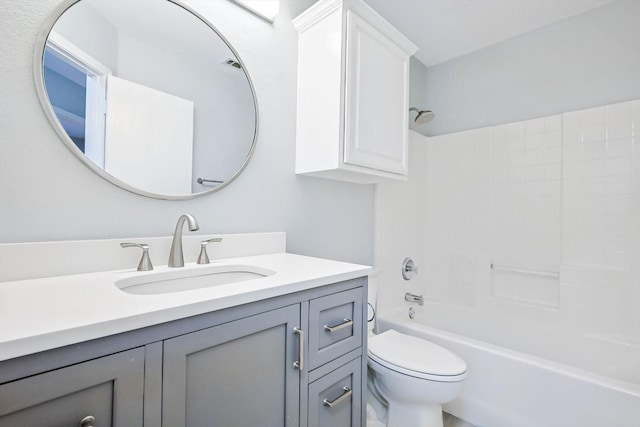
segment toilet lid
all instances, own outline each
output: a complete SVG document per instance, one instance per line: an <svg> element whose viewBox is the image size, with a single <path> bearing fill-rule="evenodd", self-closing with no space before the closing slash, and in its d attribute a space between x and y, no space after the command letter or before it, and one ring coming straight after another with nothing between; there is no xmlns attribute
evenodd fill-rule
<svg viewBox="0 0 640 427"><path fill-rule="evenodd" d="M388 330L369 339L368 354L371 359L391 369L410 375L422 378L434 376L450 377L464 374L467 369L465 362L458 356L450 351L438 345L422 339L400 333L394 330ZM444 377L442 381L448 381Z"/></svg>

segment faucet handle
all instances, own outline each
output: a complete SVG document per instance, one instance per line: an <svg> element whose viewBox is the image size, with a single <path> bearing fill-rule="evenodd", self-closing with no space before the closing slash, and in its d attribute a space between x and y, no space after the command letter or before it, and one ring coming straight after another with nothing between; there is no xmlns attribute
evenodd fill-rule
<svg viewBox="0 0 640 427"><path fill-rule="evenodd" d="M412 259L407 257L408 258L405 258L402 264L402 277L406 280L410 280L414 277L413 276L418 274L418 267L417 267Z"/></svg>
<svg viewBox="0 0 640 427"><path fill-rule="evenodd" d="M208 243L215 242L221 242L223 238L212 238L207 240L201 241L201 250L197 260L197 264L209 264L210 262L207 252L206 247Z"/></svg>
<svg viewBox="0 0 640 427"><path fill-rule="evenodd" d="M141 248L143 252L142 257L139 264L137 268L138 271L146 271L153 270L153 266L150 259L149 254L149 245L147 244L131 243L128 242L124 243L120 243L122 248L135 247Z"/></svg>

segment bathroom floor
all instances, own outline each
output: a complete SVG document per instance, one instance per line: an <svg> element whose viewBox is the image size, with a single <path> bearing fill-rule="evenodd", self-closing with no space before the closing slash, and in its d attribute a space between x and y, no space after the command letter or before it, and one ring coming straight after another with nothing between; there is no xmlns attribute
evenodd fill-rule
<svg viewBox="0 0 640 427"><path fill-rule="evenodd" d="M444 427L477 427L472 424L467 422L448 413L443 412L443 421ZM379 419L378 419L377 415L371 406L368 406L367 415L367 427L385 427L385 424Z"/></svg>
<svg viewBox="0 0 640 427"><path fill-rule="evenodd" d="M444 427L477 427L472 424L467 422L448 413L444 412L443 413L443 417Z"/></svg>

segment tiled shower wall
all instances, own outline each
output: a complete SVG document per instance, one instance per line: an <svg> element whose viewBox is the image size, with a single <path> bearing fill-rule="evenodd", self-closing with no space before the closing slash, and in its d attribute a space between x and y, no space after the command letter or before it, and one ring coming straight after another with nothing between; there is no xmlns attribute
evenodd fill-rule
<svg viewBox="0 0 640 427"><path fill-rule="evenodd" d="M496 267L493 271L493 295L555 306L558 301L557 281L553 276L560 263L561 233L562 151L562 117L558 115L544 118L494 127L490 129L489 143L491 152L490 167L491 172L490 191L492 227L490 237L491 259ZM513 285L513 273L509 270L500 270L500 267L519 268L544 273L539 275L521 274L517 286Z"/></svg>
<svg viewBox="0 0 640 427"><path fill-rule="evenodd" d="M640 345L640 101L635 101L563 114L563 175L562 264L561 287L563 308L581 322L584 332L604 339L619 340Z"/></svg>
<svg viewBox="0 0 640 427"><path fill-rule="evenodd" d="M457 314L479 322L484 317L505 328L496 343L508 346L511 338L522 343L519 349L540 347L539 356L552 357L553 350L544 349L561 343L559 360L567 362L585 353L583 365L598 365L599 372L640 382L640 100L430 138L427 143L426 190L414 183L412 191L426 191L426 206L418 206L427 216L424 226L425 250L419 289L430 299L452 305ZM516 272L500 269L501 265L530 272ZM517 338L526 330L540 335ZM552 333L557 341L543 342ZM608 358L612 366L601 367ZM601 354L590 349L602 349Z"/></svg>

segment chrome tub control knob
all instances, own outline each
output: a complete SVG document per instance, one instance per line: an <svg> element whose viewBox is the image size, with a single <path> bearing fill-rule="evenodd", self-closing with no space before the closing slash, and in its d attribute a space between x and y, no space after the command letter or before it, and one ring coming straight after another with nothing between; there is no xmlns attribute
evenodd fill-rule
<svg viewBox="0 0 640 427"><path fill-rule="evenodd" d="M413 276L418 274L418 267L416 266L415 265L414 261L410 258L405 258L402 265L402 271L401 269L403 279L405 280L409 280L413 278Z"/></svg>

